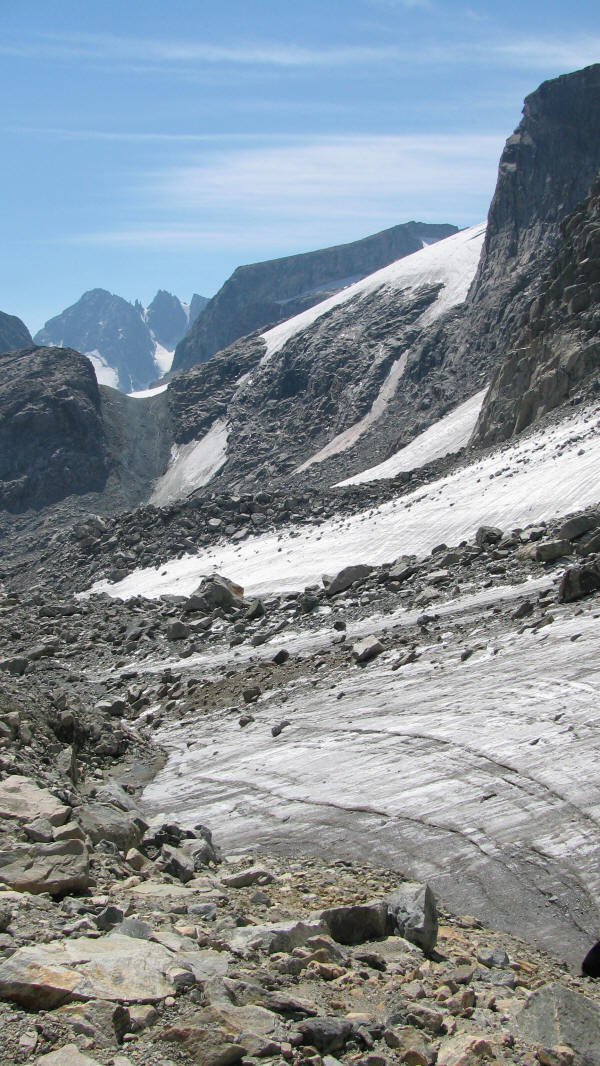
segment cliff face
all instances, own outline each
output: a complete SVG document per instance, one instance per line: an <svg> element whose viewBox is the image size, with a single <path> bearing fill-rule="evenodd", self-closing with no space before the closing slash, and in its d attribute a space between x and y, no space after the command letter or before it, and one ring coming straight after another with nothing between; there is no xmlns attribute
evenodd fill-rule
<svg viewBox="0 0 600 1066"><path fill-rule="evenodd" d="M214 354L247 334L289 318L312 306L347 284L420 249L424 243L433 243L457 231L455 226L410 222L349 244L256 264L239 267L212 300L205 306L191 330L176 349L172 370L180 371L207 360Z"/></svg>
<svg viewBox="0 0 600 1066"><path fill-rule="evenodd" d="M577 390L595 394L600 387L600 244L600 179L596 179L588 196L562 225L562 240L557 253L542 281L539 294L530 305L527 323L511 349L506 354L493 380L473 436L473 443L490 444L518 433L567 399Z"/></svg>
<svg viewBox="0 0 600 1066"><path fill-rule="evenodd" d="M106 479L107 469L103 424L100 413L100 396L93 368L88 360L71 349L32 347L18 352L0 356L0 507L13 512L47 505L70 494L102 490Z"/></svg>
<svg viewBox="0 0 600 1066"><path fill-rule="evenodd" d="M522 121L507 141L500 161L497 185L489 211L486 238L478 271L467 303L465 320L456 353L457 359L466 361L467 368L475 363L493 371L508 348L513 346L538 287L541 275L548 266L560 241L560 223L586 196L600 166L600 68L598 64L544 83L525 100Z"/></svg>
<svg viewBox="0 0 600 1066"><path fill-rule="evenodd" d="M32 343L31 335L23 322L17 317L0 312L0 354L23 348Z"/></svg>

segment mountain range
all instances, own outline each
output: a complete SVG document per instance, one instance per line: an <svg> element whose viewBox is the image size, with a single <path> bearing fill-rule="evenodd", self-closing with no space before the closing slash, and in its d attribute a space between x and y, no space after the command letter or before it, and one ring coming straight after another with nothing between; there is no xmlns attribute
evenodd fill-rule
<svg viewBox="0 0 600 1066"><path fill-rule="evenodd" d="M161 289L146 309L138 302L133 304L103 289L95 289L87 292L74 304L47 322L34 338L36 345L72 348L85 354L93 363L99 383L128 392L142 390L170 369L175 347L208 300L195 294L189 306L184 304L175 296Z"/></svg>

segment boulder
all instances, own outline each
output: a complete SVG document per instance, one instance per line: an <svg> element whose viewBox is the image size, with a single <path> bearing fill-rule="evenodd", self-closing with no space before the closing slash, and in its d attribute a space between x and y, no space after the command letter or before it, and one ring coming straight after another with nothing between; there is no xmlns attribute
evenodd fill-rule
<svg viewBox="0 0 600 1066"><path fill-rule="evenodd" d="M83 892L89 887L90 882L88 850L80 840L69 839L49 844L17 845L12 848L0 852L0 882L13 890L38 894L46 892L53 896L61 897L67 894Z"/></svg>
<svg viewBox="0 0 600 1066"><path fill-rule="evenodd" d="M500 528L483 525L478 528L475 538L476 544L480 547L487 547L499 543L503 536L503 532Z"/></svg>
<svg viewBox="0 0 600 1066"><path fill-rule="evenodd" d="M281 952L291 953L295 947L303 946L312 937L328 933L326 925L319 919L315 920L308 919L304 921L293 921L240 928L233 931L227 936L228 945L235 954L243 955L250 951L259 950L269 954Z"/></svg>
<svg viewBox="0 0 600 1066"><path fill-rule="evenodd" d="M577 539L586 533L597 528L600 524L600 514L597 512L589 512L573 516L562 524L558 531L558 538L571 541Z"/></svg>
<svg viewBox="0 0 600 1066"><path fill-rule="evenodd" d="M109 804L93 802L74 809L73 817L92 843L96 844L103 840L107 840L115 844L121 852L126 852L139 843L148 826L136 813L121 810Z"/></svg>
<svg viewBox="0 0 600 1066"><path fill-rule="evenodd" d="M383 652L383 646L376 636L371 635L364 638L353 645L352 653L355 659L358 664L366 663Z"/></svg>
<svg viewBox="0 0 600 1066"><path fill-rule="evenodd" d="M524 1038L548 1048L560 1045L571 1047L585 1066L600 1066L600 1004L589 998L557 983L550 983L537 989L530 995L516 1018L516 1030Z"/></svg>
<svg viewBox="0 0 600 1066"><path fill-rule="evenodd" d="M243 588L224 576L216 574L204 579L188 599L183 606L184 614L193 611L203 611L208 612L218 608L223 608L227 610L244 607Z"/></svg>
<svg viewBox="0 0 600 1066"><path fill-rule="evenodd" d="M443 1041L438 1053L437 1066L476 1066L486 1063L490 1066L495 1062L499 1066L506 1061L504 1057L500 1058L496 1057L495 1050L499 1050L485 1033L460 1033Z"/></svg>
<svg viewBox="0 0 600 1066"><path fill-rule="evenodd" d="M15 819L23 823L31 822L37 818L45 818L55 827L65 824L72 810L62 803L46 789L38 787L33 779L19 775L11 775L0 783L0 818Z"/></svg>
<svg viewBox="0 0 600 1066"><path fill-rule="evenodd" d="M342 1051L353 1032L354 1027L352 1021L346 1018L334 1017L317 1017L315 1018L307 1019L299 1023L297 1028L301 1037L301 1044L315 1047L319 1052Z"/></svg>
<svg viewBox="0 0 600 1066"><path fill-rule="evenodd" d="M571 549L570 543L566 540L557 540L539 541L536 546L536 551L535 556L538 561L545 562L552 562L570 553Z"/></svg>
<svg viewBox="0 0 600 1066"><path fill-rule="evenodd" d="M347 589L357 581L361 581L370 575L373 570L373 566L366 564L357 564L343 568L331 581L327 587L326 592L327 596L333 596Z"/></svg>
<svg viewBox="0 0 600 1066"><path fill-rule="evenodd" d="M436 901L433 893L427 884L421 883L405 882L386 900L388 917L388 928L410 942L414 943L424 951L431 954L437 941L438 921Z"/></svg>
<svg viewBox="0 0 600 1066"><path fill-rule="evenodd" d="M594 562L571 567L564 572L559 586L558 597L559 602L572 602L600 590L600 563Z"/></svg>
<svg viewBox="0 0 600 1066"><path fill-rule="evenodd" d="M12 956L0 962L0 996L31 1009L51 1009L69 1001L95 999L117 1002L154 1002L175 994L182 984L224 975L227 965L226 958L213 951L182 952L176 955L159 944L114 933L98 939L82 937L19 948Z"/></svg>
<svg viewBox="0 0 600 1066"><path fill-rule="evenodd" d="M327 927L332 938L339 943L350 945L387 936L388 910L387 903L383 901L374 902L349 906L342 906L321 911L320 917Z"/></svg>
<svg viewBox="0 0 600 1066"><path fill-rule="evenodd" d="M248 887L257 883L262 885L270 883L276 880L274 875L269 871L263 867L252 866L233 874L223 876L221 879L223 884L228 887L237 888Z"/></svg>

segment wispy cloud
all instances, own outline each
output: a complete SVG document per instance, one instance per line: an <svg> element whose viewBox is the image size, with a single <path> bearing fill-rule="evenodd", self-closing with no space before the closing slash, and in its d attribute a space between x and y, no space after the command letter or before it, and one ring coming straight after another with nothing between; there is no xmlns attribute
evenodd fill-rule
<svg viewBox="0 0 600 1066"><path fill-rule="evenodd" d="M77 236L78 243L188 248L264 246L266 240L293 247L338 240L343 233L369 232L416 216L426 221L452 221L465 225L485 215L493 187L504 137L500 135L472 136L445 135L439 136L361 136L314 140L310 142L215 151L210 158L148 174L135 194L136 211L123 226Z"/></svg>
<svg viewBox="0 0 600 1066"><path fill-rule="evenodd" d="M45 36L21 42L1 42L0 54L26 58L45 58L62 60L77 59L126 66L139 63L142 69L158 65L177 67L200 63L242 66L306 67L327 67L369 63L398 58L398 49L389 45L361 46L339 46L316 48L277 42L248 42L231 45L222 45L196 41L188 42L101 35L76 35L65 37Z"/></svg>
<svg viewBox="0 0 600 1066"><path fill-rule="evenodd" d="M495 44L496 55L524 67L543 69L552 68L566 72L600 62L600 36L586 36L559 39L554 39L539 37L522 39L505 43Z"/></svg>

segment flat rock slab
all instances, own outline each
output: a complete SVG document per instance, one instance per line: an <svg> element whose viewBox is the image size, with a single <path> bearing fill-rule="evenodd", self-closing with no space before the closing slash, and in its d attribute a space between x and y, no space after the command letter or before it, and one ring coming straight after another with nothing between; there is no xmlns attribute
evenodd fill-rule
<svg viewBox="0 0 600 1066"><path fill-rule="evenodd" d="M296 947L303 946L311 937L329 933L328 929L321 919L304 921L264 925L237 929L228 937L228 945L235 954L245 955L248 951L259 950L270 954L280 952L291 952Z"/></svg>
<svg viewBox="0 0 600 1066"><path fill-rule="evenodd" d="M84 843L74 838L50 844L17 845L12 849L0 852L0 883L14 890L36 894L47 892L53 896L58 896L85 891L90 884L89 867L89 855Z"/></svg>
<svg viewBox="0 0 600 1066"><path fill-rule="evenodd" d="M62 825L68 820L72 808L63 804L54 796L48 790L38 787L32 779L21 775L11 775L0 783L0 818L15 819L23 823L29 822L39 817L44 817L55 827Z"/></svg>
<svg viewBox="0 0 600 1066"><path fill-rule="evenodd" d="M174 994L182 977L192 972L196 980L224 974L228 960L217 952L201 951L175 955L160 944L116 934L98 939L79 938L23 947L0 964L0 996L32 1009L51 1009L71 1000L97 999L121 1002L153 1002Z"/></svg>
<svg viewBox="0 0 600 1066"><path fill-rule="evenodd" d="M566 1045L572 1048L586 1066L600 1066L600 1005L587 997L554 982L536 990L530 995L517 1017L516 1023L519 1034L527 1039L547 1047Z"/></svg>
<svg viewBox="0 0 600 1066"><path fill-rule="evenodd" d="M98 1066L98 1060L93 1059L79 1051L77 1045L73 1044L69 1044L58 1050L54 1051L42 1056L37 1060L38 1066Z"/></svg>

